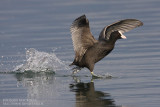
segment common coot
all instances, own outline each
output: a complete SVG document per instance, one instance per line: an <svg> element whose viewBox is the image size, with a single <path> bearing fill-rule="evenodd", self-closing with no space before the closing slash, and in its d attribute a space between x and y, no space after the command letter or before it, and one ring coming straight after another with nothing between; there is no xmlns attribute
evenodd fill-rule
<svg viewBox="0 0 160 107"><path fill-rule="evenodd" d="M142 26L143 24L142 22L136 19L129 19L121 20L108 26L104 27L102 31L100 32L99 39L97 40L94 38L90 30L89 23L89 22L85 15L82 15L73 21L73 22L70 29L72 37L73 45L75 53L75 57L73 63L69 64L71 65L75 65L80 69L85 67L89 69L92 75L93 76L97 76L97 75L93 73L93 71L95 63L96 63L106 56L114 49L115 43L118 39L126 39L126 36L123 35L123 33L127 32L139 26ZM76 71L72 72L75 73L75 72Z"/></svg>

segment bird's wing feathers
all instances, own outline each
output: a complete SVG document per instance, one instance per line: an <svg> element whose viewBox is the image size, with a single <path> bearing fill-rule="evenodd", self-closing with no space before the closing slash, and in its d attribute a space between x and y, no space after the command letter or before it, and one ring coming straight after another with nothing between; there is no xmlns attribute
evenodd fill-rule
<svg viewBox="0 0 160 107"><path fill-rule="evenodd" d="M140 21L135 19L124 19L126 20L122 20L117 22L105 27L104 28L101 32L99 36L99 40L104 40L102 39L108 40L110 38L110 34L115 31L120 31L122 33L127 32L133 29L134 28L139 27L137 26L141 26L144 24Z"/></svg>
<svg viewBox="0 0 160 107"><path fill-rule="evenodd" d="M87 20L85 15L84 15L82 16L81 16L74 21L71 26L71 29L70 29L72 37L73 45L75 53L75 61L77 62L81 61L82 58L86 51L89 47L93 46L93 45L96 41L92 35L90 31L88 19Z"/></svg>

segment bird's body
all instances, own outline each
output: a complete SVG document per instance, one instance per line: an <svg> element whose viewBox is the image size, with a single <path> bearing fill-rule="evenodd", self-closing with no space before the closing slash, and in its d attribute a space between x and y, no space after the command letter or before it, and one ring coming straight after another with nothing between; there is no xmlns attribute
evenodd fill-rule
<svg viewBox="0 0 160 107"><path fill-rule="evenodd" d="M143 23L138 20L134 19L130 19L122 20L118 22L108 26L104 27L104 28L101 32L98 40L94 39L93 35L91 34L89 26L89 22L85 15L78 17L72 24L71 28L71 32L72 38L75 54L75 58L72 64L70 65L75 65L81 68L85 67L89 69L92 75L95 76L93 72L94 67L95 63L99 61L105 57L107 55L114 49L115 43L118 39L124 39L126 38L122 33L126 32L134 28L142 25Z"/></svg>
<svg viewBox="0 0 160 107"><path fill-rule="evenodd" d="M86 67L91 71L93 71L94 65L95 63L99 61L107 55L113 50L114 46L111 45L104 42L97 42L99 43L95 43L92 47L88 48L81 60L82 61L74 61L73 64L78 66L81 67Z"/></svg>

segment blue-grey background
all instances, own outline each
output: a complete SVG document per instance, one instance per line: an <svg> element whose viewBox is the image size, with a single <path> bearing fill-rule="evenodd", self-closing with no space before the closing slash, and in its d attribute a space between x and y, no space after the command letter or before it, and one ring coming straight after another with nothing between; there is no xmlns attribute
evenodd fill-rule
<svg viewBox="0 0 160 107"><path fill-rule="evenodd" d="M30 99L34 102L42 102L37 106L48 107L81 107L98 106L105 107L109 105L115 106L132 107L159 107L160 103L160 5L160 0L120 0L122 1L116 0L80 0L82 1L74 0L19 0L1 0L0 3L0 79L0 106L7 106L4 100L11 99ZM26 50L33 48L41 52L48 54L52 53L56 55L58 59L65 63L67 65L73 61L74 55L70 32L70 26L74 19L86 13L86 15L90 22L90 27L93 35L97 38L103 27L121 19L134 18L141 20L144 24L143 26L124 34L127 36L127 40L121 40L117 41L114 51L107 57L95 65L94 73L103 74L109 73L116 78L108 79L97 79L92 82L89 71L85 69L78 73L77 77L67 76L61 76L72 72L67 69L60 69L61 75L36 74L30 75L25 74L19 75L15 73L11 73L18 65L26 63ZM10 101L7 100L8 106L16 107L19 106L34 107L36 104L29 104L29 102L25 101L27 104L22 105L23 101L20 101L20 104L14 104ZM77 81L81 81L82 88L78 87ZM58 69L55 73L58 74Z"/></svg>

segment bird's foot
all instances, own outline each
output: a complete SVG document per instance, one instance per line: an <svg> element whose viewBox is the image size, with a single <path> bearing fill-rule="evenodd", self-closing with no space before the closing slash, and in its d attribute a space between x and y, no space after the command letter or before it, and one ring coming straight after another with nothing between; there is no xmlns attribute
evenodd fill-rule
<svg viewBox="0 0 160 107"><path fill-rule="evenodd" d="M100 75L95 74L92 72L91 71L92 78L96 79L97 78L102 78L102 76Z"/></svg>
<svg viewBox="0 0 160 107"><path fill-rule="evenodd" d="M95 74L92 72L91 71L92 78L96 79L100 78L104 79L105 78L112 78L112 75L108 74L108 73L105 75L99 75Z"/></svg>
<svg viewBox="0 0 160 107"><path fill-rule="evenodd" d="M75 67L71 70L73 70L72 75L73 75L79 72L81 69L80 67Z"/></svg>

